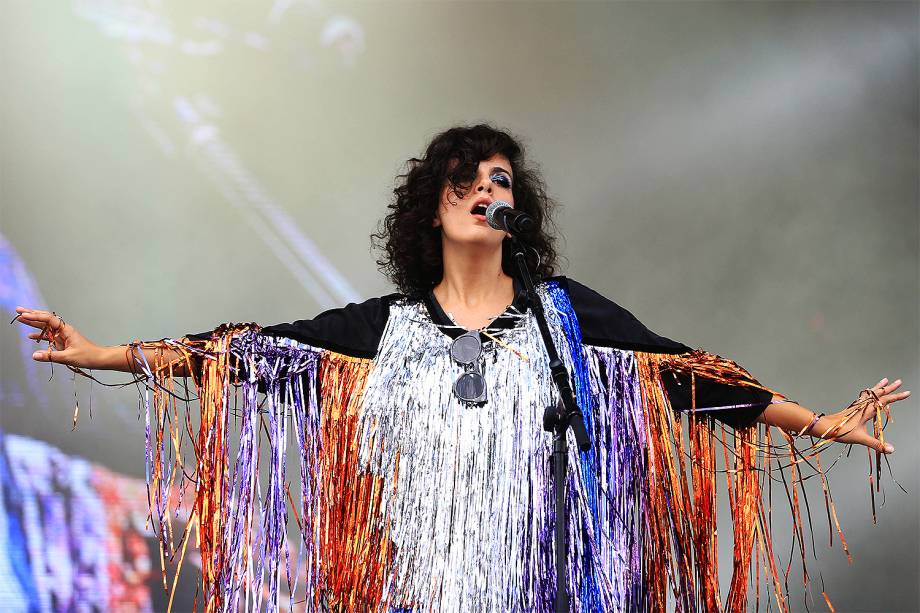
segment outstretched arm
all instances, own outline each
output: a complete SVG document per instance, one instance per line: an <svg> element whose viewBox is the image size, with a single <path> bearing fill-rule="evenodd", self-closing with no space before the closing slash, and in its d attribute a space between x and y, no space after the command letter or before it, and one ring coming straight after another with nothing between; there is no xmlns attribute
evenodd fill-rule
<svg viewBox="0 0 920 613"><path fill-rule="evenodd" d="M769 405L758 418L758 422L778 427L792 434L802 433L821 438L832 439L840 442L860 444L886 454L894 452L894 447L890 443L881 441L866 431L865 425L876 417L875 402L867 402L857 415L846 409L830 415L820 416L808 409L781 397L774 397L774 402ZM864 395L874 394L882 408L910 396L910 391L896 392L903 383L900 379L890 383L886 377L871 388L864 391Z"/></svg>
<svg viewBox="0 0 920 613"><path fill-rule="evenodd" d="M85 337L73 326L51 312L20 307L16 307L17 321L39 330L29 334L29 338L39 341L51 341L52 348L35 351L32 356L34 360L42 362L52 362L83 369L110 370L134 373L139 372L135 359L141 356L136 352L143 351L148 364L161 363L172 361L176 363L172 373L176 376L189 376L187 365L179 352L169 349L158 350L135 348L133 354L131 345L104 346L96 344Z"/></svg>

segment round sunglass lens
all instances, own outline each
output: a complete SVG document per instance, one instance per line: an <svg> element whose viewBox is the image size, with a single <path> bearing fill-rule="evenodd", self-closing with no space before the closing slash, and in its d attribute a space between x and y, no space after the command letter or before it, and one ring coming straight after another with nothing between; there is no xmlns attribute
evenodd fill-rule
<svg viewBox="0 0 920 613"><path fill-rule="evenodd" d="M485 381L482 375L477 372L468 372L462 374L457 380L454 387L457 397L461 400L468 402L481 402L485 400Z"/></svg>
<svg viewBox="0 0 920 613"><path fill-rule="evenodd" d="M454 340L450 348L451 358L461 364L471 364L479 358L482 350L482 345L478 333L465 333Z"/></svg>

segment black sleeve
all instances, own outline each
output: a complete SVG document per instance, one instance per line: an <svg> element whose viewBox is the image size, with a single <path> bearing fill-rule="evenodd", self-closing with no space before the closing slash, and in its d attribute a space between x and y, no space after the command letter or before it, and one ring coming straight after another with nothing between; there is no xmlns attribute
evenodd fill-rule
<svg viewBox="0 0 920 613"><path fill-rule="evenodd" d="M586 344L652 353L680 354L690 352L690 347L652 332L627 310L593 290L571 279L562 277L555 279L563 285L570 297ZM772 394L763 390L719 383L696 376L696 410L707 410L708 414L734 428L750 426L770 403ZM663 383L673 408L679 411L688 411L692 408L691 395L692 388L689 375L665 373Z"/></svg>
<svg viewBox="0 0 920 613"><path fill-rule="evenodd" d="M593 290L571 279L560 277L557 279L568 293L577 317L582 334L583 342L590 345L609 347L654 353L678 354L691 351L687 346L652 332L627 310Z"/></svg>
<svg viewBox="0 0 920 613"><path fill-rule="evenodd" d="M328 310L312 319L306 319L264 327L261 331L265 335L290 338L298 342L358 358L374 358L389 315L390 304L401 295L392 294L383 297L373 298L359 304L352 303L344 307ZM190 341L198 341L210 339L215 331L185 335Z"/></svg>
<svg viewBox="0 0 920 613"><path fill-rule="evenodd" d="M714 382L698 376L695 381L696 401L697 410L734 428L742 428L752 425L772 400L772 393L759 389L743 386L737 386ZM691 400L692 383L689 375L672 373L663 373L662 382L674 410L689 412L693 407Z"/></svg>
<svg viewBox="0 0 920 613"><path fill-rule="evenodd" d="M302 343L359 358L374 358L389 315L389 306L399 295L393 294L383 297L373 298L359 304L352 303L344 307L328 310L314 318L269 326L262 329L263 334L290 338Z"/></svg>

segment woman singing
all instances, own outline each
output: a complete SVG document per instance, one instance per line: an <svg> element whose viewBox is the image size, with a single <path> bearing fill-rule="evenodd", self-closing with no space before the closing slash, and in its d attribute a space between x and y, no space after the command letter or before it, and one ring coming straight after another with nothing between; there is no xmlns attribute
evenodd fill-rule
<svg viewBox="0 0 920 613"><path fill-rule="evenodd" d="M107 347L91 342L53 313L17 307L19 321L38 330L30 338L51 342L32 357L77 368L121 370L140 375L150 388L148 460L153 518L167 556L183 549L190 537L168 529L182 462L195 487L185 501L200 538L203 588L208 610L277 607L284 587L303 591L307 611L551 611L555 593L551 437L542 427L543 410L559 401L528 295L514 271L510 237L486 223L485 210L501 200L535 219L537 230L521 238L553 339L566 366L593 446L584 453L571 444L567 485L567 581L574 611L662 611L671 597L682 610L747 610L754 582L785 607L784 579L774 562L769 519L760 487L783 471L792 504L805 470L822 474L818 455L832 441L863 445L883 455L894 451L880 431L889 405L910 395L887 377L863 391L850 407L826 414L814 412L765 387L734 362L655 334L626 310L573 279L556 275L557 259L551 216L553 205L515 138L488 125L448 129L434 138L421 158L411 158L375 240L382 249L379 264L400 292L328 311L316 317L273 326L229 325L181 339ZM718 585L715 488L729 480L735 564L730 585ZM175 412L179 377L193 376L202 418L189 449L178 449L192 426ZM300 467L286 467L284 449L297 444ZM288 519L299 525L299 539L287 538ZM259 461L268 465L268 482L258 480Z"/></svg>

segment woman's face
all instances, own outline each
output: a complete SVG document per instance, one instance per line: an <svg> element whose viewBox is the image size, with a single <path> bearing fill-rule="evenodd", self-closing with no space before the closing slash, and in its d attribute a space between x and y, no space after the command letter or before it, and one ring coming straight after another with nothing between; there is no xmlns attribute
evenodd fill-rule
<svg viewBox="0 0 920 613"><path fill-rule="evenodd" d="M476 176L471 185L459 186L466 192L462 199L455 194L447 181L442 189L438 210L434 223L435 227L441 227L444 240L448 242L482 244L483 247L500 246L507 233L492 228L488 225L484 214L485 208L494 201L501 200L513 206L514 202L512 190L513 179L511 165L504 155L498 154L479 163Z"/></svg>

